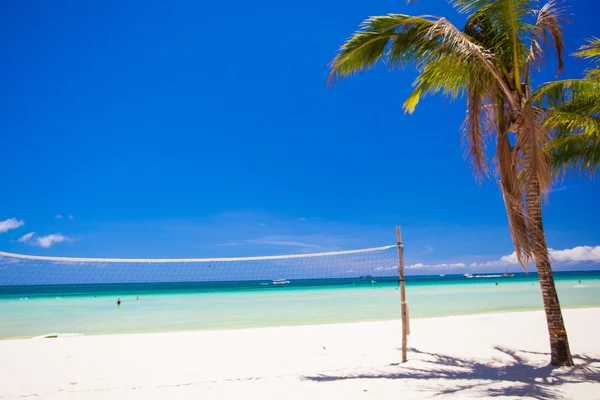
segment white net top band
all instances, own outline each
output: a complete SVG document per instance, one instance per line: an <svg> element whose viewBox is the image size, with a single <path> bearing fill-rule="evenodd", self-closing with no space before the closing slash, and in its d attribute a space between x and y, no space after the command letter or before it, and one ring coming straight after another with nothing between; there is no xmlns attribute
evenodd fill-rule
<svg viewBox="0 0 600 400"><path fill-rule="evenodd" d="M365 253L385 250L398 246L396 245L385 246L372 248L331 252L270 256L245 257L225 258L201 258L167 259L144 259L122 258L91 258L69 257L62 257L42 256L19 254L4 252L0 251L0 257L5 257L21 259L54 261L65 262L100 262L123 263L187 263L210 262L248 261L273 260L304 258L343 255Z"/></svg>

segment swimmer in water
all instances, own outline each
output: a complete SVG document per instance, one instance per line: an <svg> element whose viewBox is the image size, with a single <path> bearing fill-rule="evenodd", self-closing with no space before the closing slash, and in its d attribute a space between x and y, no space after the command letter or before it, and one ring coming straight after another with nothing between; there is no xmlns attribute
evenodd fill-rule
<svg viewBox="0 0 600 400"><path fill-rule="evenodd" d="M121 300L122 299L118 298L117 303L118 306L120 306L121 302Z"/></svg>
<svg viewBox="0 0 600 400"><path fill-rule="evenodd" d="M581 284L582 283L580 278L579 280L578 278L578 283Z"/></svg>
<svg viewBox="0 0 600 400"><path fill-rule="evenodd" d="M498 282L496 282L495 285L498 286Z"/></svg>

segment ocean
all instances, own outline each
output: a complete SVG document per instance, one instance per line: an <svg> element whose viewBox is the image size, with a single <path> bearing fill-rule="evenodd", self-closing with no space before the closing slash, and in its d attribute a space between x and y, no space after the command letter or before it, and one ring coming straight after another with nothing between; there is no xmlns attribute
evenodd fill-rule
<svg viewBox="0 0 600 400"><path fill-rule="evenodd" d="M230 329L385 320L400 318L400 296L397 277L381 278L355 278L306 280L290 280L288 284L276 285L271 281L115 284L85 285L0 286L0 339L26 338L53 333L78 333L86 335L216 329ZM541 294L536 274L518 273L513 277L465 278L460 275L432 276L407 276L406 281L407 299L411 318L543 309ZM563 308L600 306L600 271L555 272L556 286ZM121 305L117 305L117 298L121 298Z"/></svg>

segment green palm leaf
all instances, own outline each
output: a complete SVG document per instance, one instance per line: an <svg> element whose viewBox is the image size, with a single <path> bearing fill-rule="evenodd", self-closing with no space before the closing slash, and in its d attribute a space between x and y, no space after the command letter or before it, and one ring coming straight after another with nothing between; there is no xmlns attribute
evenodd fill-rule
<svg viewBox="0 0 600 400"><path fill-rule="evenodd" d="M531 101L538 107L544 110L545 117L543 123L546 128L554 132L554 138L545 145L545 151L555 174L565 173L570 170L579 172L588 171L591 175L595 173L600 162L598 155L600 148L600 76L598 67L600 63L600 39L592 39L574 54L579 57L590 59L594 64L593 68L587 71L586 76L582 79L573 79L551 82L541 85L532 96Z"/></svg>

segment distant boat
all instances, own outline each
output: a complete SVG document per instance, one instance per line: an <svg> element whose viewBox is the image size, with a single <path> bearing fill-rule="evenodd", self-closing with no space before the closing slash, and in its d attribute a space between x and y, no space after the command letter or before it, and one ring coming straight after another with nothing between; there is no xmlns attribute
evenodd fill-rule
<svg viewBox="0 0 600 400"><path fill-rule="evenodd" d="M284 279L277 279L272 281L273 284L289 284L290 282L288 280Z"/></svg>
<svg viewBox="0 0 600 400"><path fill-rule="evenodd" d="M445 276L445 274L441 274L438 276L443 277Z"/></svg>
<svg viewBox="0 0 600 400"><path fill-rule="evenodd" d="M364 279L369 278L369 279L373 277L370 275L363 275L365 276L361 276L357 277L360 279Z"/></svg>
<svg viewBox="0 0 600 400"><path fill-rule="evenodd" d="M476 275L470 274L463 274L464 279L465 278L493 278L512 277L516 275L513 273L504 273L502 274L474 274Z"/></svg>
<svg viewBox="0 0 600 400"><path fill-rule="evenodd" d="M513 277L516 275L513 273L508 273L507 271L507 267L505 267L505 270L503 274L502 273L502 277Z"/></svg>

